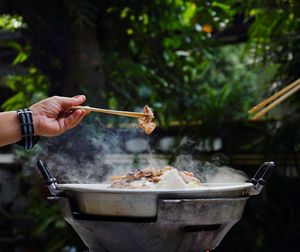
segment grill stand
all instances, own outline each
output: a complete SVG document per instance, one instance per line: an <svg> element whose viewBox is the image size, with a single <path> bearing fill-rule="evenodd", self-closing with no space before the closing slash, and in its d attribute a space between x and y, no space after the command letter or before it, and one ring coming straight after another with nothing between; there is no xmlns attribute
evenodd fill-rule
<svg viewBox="0 0 300 252"><path fill-rule="evenodd" d="M91 252L131 252L135 251L152 252L196 252L212 250L218 246L224 237L231 228L241 217L248 197L234 198L192 199L158 199L158 210L156 218L129 218L123 217L119 218L100 216L81 214L76 212L76 208L69 197L50 197L57 200L61 208L64 218L75 230Z"/></svg>

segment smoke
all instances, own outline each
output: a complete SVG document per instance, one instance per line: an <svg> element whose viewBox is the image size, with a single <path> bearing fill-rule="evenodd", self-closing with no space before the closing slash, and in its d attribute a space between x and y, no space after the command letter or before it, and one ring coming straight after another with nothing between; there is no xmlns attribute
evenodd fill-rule
<svg viewBox="0 0 300 252"><path fill-rule="evenodd" d="M136 127L123 129L108 128L100 124L82 124L79 126L58 137L46 139L40 146L39 152L35 159L39 158L46 162L53 175L58 179L59 183L100 183L106 181L113 175L122 175L137 169L142 169L150 164L156 168L162 168L166 165L171 165L175 167L179 170L185 170L193 172L202 182L222 183L227 182L246 182L247 176L243 173L221 164L226 162L226 156L222 155L217 155L213 156L211 162L207 162L199 160L189 153L193 153L193 147L195 142L185 137L179 141L179 145L176 141L171 141L170 137L163 139L158 138L155 131L149 136ZM179 148L185 149L184 154L176 155L175 159L170 158L170 153L177 153ZM31 161L26 164L32 166L33 162Z"/></svg>

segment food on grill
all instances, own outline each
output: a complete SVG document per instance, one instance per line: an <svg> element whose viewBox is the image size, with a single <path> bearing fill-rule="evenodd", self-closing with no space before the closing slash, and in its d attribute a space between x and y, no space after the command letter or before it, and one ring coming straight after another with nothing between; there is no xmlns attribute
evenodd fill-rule
<svg viewBox="0 0 300 252"><path fill-rule="evenodd" d="M192 172L184 171L178 171L177 169L170 166L166 166L162 169L155 169L150 165L144 169L130 172L123 176L113 176L112 179L113 181L109 188L122 189L171 189L194 188L200 186L200 181L194 176Z"/></svg>
<svg viewBox="0 0 300 252"><path fill-rule="evenodd" d="M139 127L145 130L146 134L151 134L154 130L156 128L156 124L151 121L154 119L154 115L149 106L147 104L144 108L144 114L148 115L143 117L142 117L138 119L139 123Z"/></svg>

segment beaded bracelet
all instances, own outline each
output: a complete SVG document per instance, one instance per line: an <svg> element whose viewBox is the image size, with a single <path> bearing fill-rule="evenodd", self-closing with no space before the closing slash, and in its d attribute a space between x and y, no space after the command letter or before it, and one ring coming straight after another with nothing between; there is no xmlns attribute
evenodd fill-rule
<svg viewBox="0 0 300 252"><path fill-rule="evenodd" d="M21 131L22 139L18 144L22 146L26 149L28 150L33 148L34 145L38 142L39 138L38 136L34 136L34 129L32 113L28 108L24 108L26 109L21 109L17 111L18 116L20 123L20 127Z"/></svg>

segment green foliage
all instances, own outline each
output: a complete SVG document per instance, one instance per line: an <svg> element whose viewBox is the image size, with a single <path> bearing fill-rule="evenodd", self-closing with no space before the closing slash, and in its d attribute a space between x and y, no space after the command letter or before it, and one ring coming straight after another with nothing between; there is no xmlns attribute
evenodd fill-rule
<svg viewBox="0 0 300 252"><path fill-rule="evenodd" d="M236 46L221 48L212 38L212 32L222 26L226 26L236 12L231 6L233 4L230 0L223 3L214 2L174 1L155 1L155 6L150 4L146 8L137 9L131 3L110 7L104 17L113 21L115 25L115 32L110 35L109 44L104 44L104 67L109 89L107 93L109 98L115 96L119 107L127 109L140 106L146 103L154 108L161 127L168 126L171 121L185 121L189 122L197 120L224 120L219 116L222 112L228 120L246 117L246 111L250 104L254 104L256 93L254 88L256 75L247 63L247 57L242 57L243 48ZM220 101L218 93L225 91L224 101ZM209 90L214 92L207 94Z"/></svg>
<svg viewBox="0 0 300 252"><path fill-rule="evenodd" d="M14 95L7 100L1 105L1 109L6 110L15 110L24 107L28 107L33 103L38 101L46 97L49 87L49 82L48 78L39 71L36 67L32 66L28 67L27 65L27 73L22 75L8 75L4 77L1 81L10 89L14 92ZM31 49L29 45L23 45L19 42L14 40L10 40L6 41L0 41L0 48L8 48L13 50L17 53L12 63L13 66L19 65L26 64L30 57ZM13 32L27 27L23 20L22 16L12 15L0 15L0 30L7 30Z"/></svg>
<svg viewBox="0 0 300 252"><path fill-rule="evenodd" d="M299 78L300 52L300 42L299 38L300 22L299 16L300 14L300 3L296 0L287 1L281 0L270 3L266 0L260 1L248 1L244 3L245 11L247 18L253 18L253 23L249 31L250 39L248 45L248 50L253 53L256 64L266 68L264 75L269 85L263 87L265 96L269 96L273 93L286 86L291 82ZM270 152L277 153L284 153L288 152L295 155L299 148L300 133L299 129L300 119L300 93L298 92L283 102L284 109L280 115L283 119L281 123L272 127L271 135L267 140ZM271 85L274 80L276 85Z"/></svg>
<svg viewBox="0 0 300 252"><path fill-rule="evenodd" d="M26 25L23 21L23 19L21 16L17 15L0 15L0 30L3 30L14 31L18 29L26 27Z"/></svg>
<svg viewBox="0 0 300 252"><path fill-rule="evenodd" d="M2 109L7 110L15 110L23 107L27 107L36 102L46 97L49 85L49 82L46 76L42 75L36 68L32 67L28 70L28 75L14 76L15 75L7 76L4 80L6 84L11 90L15 92L13 96L7 100L2 104Z"/></svg>
<svg viewBox="0 0 300 252"><path fill-rule="evenodd" d="M285 81L290 81L299 77L299 73L298 69L300 48L299 43L299 37L300 19L299 21L300 8L299 1L295 0L288 1L280 0L270 4L270 2L263 0L258 3L255 1L249 1L245 3L245 10L248 18L252 18L254 21L249 31L250 37L250 41L249 48L256 56L257 63L267 65L271 63L275 64L279 64L280 67L276 78Z"/></svg>
<svg viewBox="0 0 300 252"><path fill-rule="evenodd" d="M17 52L17 56L15 58L12 63L12 65L15 65L23 63L28 59L30 52L30 47L28 46L21 46L20 43L19 43L15 41L0 41L0 48L2 47L6 48L10 48L16 51Z"/></svg>
<svg viewBox="0 0 300 252"><path fill-rule="evenodd" d="M135 63L131 60L127 59L121 59L117 56L104 60L108 78L111 83L111 96L117 97L119 107L128 107L134 104L140 104L149 103L157 113L161 126L167 125L173 120L189 121L198 120L202 120L207 123L212 122L245 118L247 117L247 109L256 102L257 92L255 85L257 77L255 70L251 70L242 56L243 51L243 47L229 46L228 47L216 48L210 51L206 51L202 57L201 64L186 51L179 52L180 58L175 54L174 64L170 67L164 65L158 66L153 66L150 64ZM170 59L168 58L165 63L170 65Z"/></svg>

